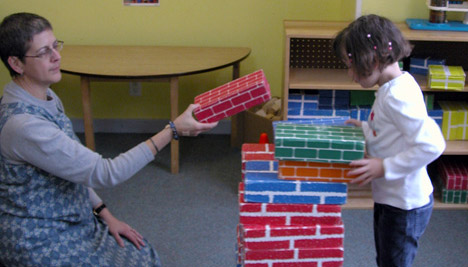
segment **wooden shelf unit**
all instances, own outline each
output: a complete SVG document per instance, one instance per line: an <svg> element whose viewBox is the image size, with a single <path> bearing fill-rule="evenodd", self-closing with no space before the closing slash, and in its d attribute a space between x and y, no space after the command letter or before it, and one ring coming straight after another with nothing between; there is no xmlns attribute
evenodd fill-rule
<svg viewBox="0 0 468 267"><path fill-rule="evenodd" d="M316 90L322 89L335 90L375 90L378 88L365 89L351 80L343 63L336 58L331 48L332 40L339 31L347 26L349 22L298 21L291 21L285 20L284 25L285 40L284 47L284 63L282 101L282 119L287 120L289 89ZM466 32L432 31L411 30L405 23L397 23L404 36L414 45L413 54L420 55L430 55L436 58L445 58L448 65L459 65L468 71L468 36ZM350 188L348 204L343 207L348 208L369 208L373 205L370 196L370 188L358 188ZM437 98L458 99L462 98L468 100L468 83L462 91L455 91L433 90L427 87L427 76L414 75L422 90L426 92L433 92ZM447 146L444 155L468 155L468 141L447 141ZM468 204L449 204L441 203L439 199L435 199L435 207L442 209L468 209ZM406 67L410 62L405 62Z"/></svg>

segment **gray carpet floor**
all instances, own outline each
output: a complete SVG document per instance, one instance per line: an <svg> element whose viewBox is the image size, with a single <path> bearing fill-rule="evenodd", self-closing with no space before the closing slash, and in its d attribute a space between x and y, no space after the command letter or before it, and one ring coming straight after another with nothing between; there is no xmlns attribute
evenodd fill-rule
<svg viewBox="0 0 468 267"><path fill-rule="evenodd" d="M230 148L230 137L226 135L204 135L197 137L183 137L180 143L180 173L174 176L170 172L170 150L167 146L156 159L128 181L111 189L105 189L97 191L115 216L129 224L143 234L159 253L163 266L170 267L214 267L235 266L236 227L238 220L237 186L241 179L241 156L240 148ZM468 210L435 210L425 234L421 240L414 267L468 267ZM343 210L342 215L345 227L345 267L375 266L371 210ZM96 136L96 150L105 157L114 157L149 137L145 134L98 134Z"/></svg>

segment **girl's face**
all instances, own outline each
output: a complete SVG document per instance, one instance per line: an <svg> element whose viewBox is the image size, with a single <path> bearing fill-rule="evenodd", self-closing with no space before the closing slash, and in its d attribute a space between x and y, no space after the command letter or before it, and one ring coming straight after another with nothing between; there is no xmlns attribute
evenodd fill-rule
<svg viewBox="0 0 468 267"><path fill-rule="evenodd" d="M371 88L378 84L381 74L381 73L378 69L377 65L375 66L373 71L370 76L363 77L356 73L352 65L350 60L346 60L345 64L348 68L348 76L351 77L354 82L359 84L364 88Z"/></svg>
<svg viewBox="0 0 468 267"><path fill-rule="evenodd" d="M60 65L61 56L58 51L53 48L57 46L57 40L51 30L46 30L34 36L32 41L31 41L29 50L25 54L24 62L22 66L23 70L23 75L36 85L48 87L52 84L59 82L61 78ZM35 57L35 56L42 55L41 57Z"/></svg>
<svg viewBox="0 0 468 267"><path fill-rule="evenodd" d="M360 76L354 72L353 68L348 68L348 76L352 78L354 82L358 83L359 84L364 88L371 88L378 84L380 77L380 72L376 67L373 71L370 76L364 77Z"/></svg>

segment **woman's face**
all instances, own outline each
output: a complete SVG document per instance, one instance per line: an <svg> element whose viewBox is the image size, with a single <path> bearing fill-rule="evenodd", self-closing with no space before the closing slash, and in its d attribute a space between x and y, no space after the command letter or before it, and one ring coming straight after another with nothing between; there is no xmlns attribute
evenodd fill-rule
<svg viewBox="0 0 468 267"><path fill-rule="evenodd" d="M48 87L52 84L61 81L60 63L61 57L58 51L53 48L57 46L57 40L51 30L46 30L34 36L29 49L26 53L23 62L23 76L36 85ZM41 57L35 57L35 56L42 55Z"/></svg>

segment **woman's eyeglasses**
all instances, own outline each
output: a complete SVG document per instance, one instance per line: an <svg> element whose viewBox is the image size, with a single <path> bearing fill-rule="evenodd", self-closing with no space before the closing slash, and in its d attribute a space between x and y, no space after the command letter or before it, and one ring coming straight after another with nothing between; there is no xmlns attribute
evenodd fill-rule
<svg viewBox="0 0 468 267"><path fill-rule="evenodd" d="M64 41L57 41L53 44L52 48L48 47L44 47L44 48L40 50L38 54L34 56L25 55L24 57L29 57L43 59L50 58L52 55L54 50L58 52L59 52L63 49Z"/></svg>

